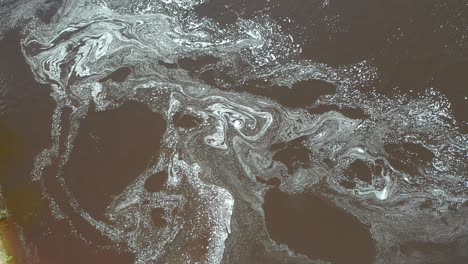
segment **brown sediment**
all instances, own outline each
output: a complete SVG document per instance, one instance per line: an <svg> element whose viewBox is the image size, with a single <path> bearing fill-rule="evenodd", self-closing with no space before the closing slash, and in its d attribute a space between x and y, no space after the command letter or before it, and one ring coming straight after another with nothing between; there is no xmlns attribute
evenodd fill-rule
<svg viewBox="0 0 468 264"><path fill-rule="evenodd" d="M320 259L330 261L334 263L342 263L346 264L355 263L363 264L372 262L376 254L373 240L370 234L369 227L359 222L359 220L345 211L336 207L328 201L318 195L310 194L303 194L289 195L275 188L266 193L264 206L266 226L271 238L276 241L287 245L292 250L298 253L304 254L313 259Z"/></svg>
<svg viewBox="0 0 468 264"><path fill-rule="evenodd" d="M11 217L16 222L22 225L28 225L32 224L37 221L38 216L43 213L47 206L44 202L41 191L37 184L31 183L22 183L14 187L10 187L4 191L5 201L8 206Z"/></svg>
<svg viewBox="0 0 468 264"><path fill-rule="evenodd" d="M24 252L21 252L22 247L18 236L16 231L16 227L13 221L7 218L0 221L0 264L21 264L26 263L24 257Z"/></svg>
<svg viewBox="0 0 468 264"><path fill-rule="evenodd" d="M10 230L7 223L9 215L8 211L5 209L5 205L2 194L0 194L0 264L6 264L10 262L11 264L12 254L12 249L9 243L11 239L9 236ZM1 187L0 190L1 192Z"/></svg>
<svg viewBox="0 0 468 264"><path fill-rule="evenodd" d="M1 208L8 208L8 217L0 223L0 235L7 250L14 258L14 263L33 263L26 254L26 250L19 235L33 223L37 222L37 215L44 212L43 198L36 185L30 182L30 174L32 170L35 156L51 144L50 136L51 118L55 105L49 94L50 90L46 85L38 84L34 79L29 66L24 59L20 47L20 35L19 31L14 30L7 33L0 42L0 79L4 82L5 100L2 105L6 108L0 110L0 183L2 187L3 195Z"/></svg>
<svg viewBox="0 0 468 264"><path fill-rule="evenodd" d="M11 216L11 213L7 210L5 201L0 187L0 264L19 264L28 263L27 258L26 250L23 246L20 236L19 227Z"/></svg>

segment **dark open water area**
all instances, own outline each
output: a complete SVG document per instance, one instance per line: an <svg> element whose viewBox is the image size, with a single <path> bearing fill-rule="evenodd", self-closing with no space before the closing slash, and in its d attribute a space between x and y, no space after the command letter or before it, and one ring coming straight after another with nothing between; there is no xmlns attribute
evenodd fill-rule
<svg viewBox="0 0 468 264"><path fill-rule="evenodd" d="M0 1L0 183L4 206L10 214L0 227L13 262L18 264L109 263L326 263L353 264L407 263L468 264L468 1L274 0L175 0L155 1L79 0Z"/></svg>

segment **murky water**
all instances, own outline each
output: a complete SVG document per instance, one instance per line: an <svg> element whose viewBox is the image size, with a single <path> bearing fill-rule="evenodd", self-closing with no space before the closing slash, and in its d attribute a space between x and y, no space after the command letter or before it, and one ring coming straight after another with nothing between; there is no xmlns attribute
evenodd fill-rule
<svg viewBox="0 0 468 264"><path fill-rule="evenodd" d="M11 214L12 247L16 249L16 263L412 263L464 263L468 261L468 134L468 76L463 72L468 66L468 2L413 1L325 0L300 1L266 0L245 1L203 0L125 1L110 0L52 1L0 1L3 26L0 31L0 178L5 202Z"/></svg>

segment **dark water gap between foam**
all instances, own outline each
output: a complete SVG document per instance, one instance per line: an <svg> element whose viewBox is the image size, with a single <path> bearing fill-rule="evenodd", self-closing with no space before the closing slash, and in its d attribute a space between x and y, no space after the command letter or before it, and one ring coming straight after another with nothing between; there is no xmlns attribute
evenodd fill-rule
<svg viewBox="0 0 468 264"><path fill-rule="evenodd" d="M91 110L87 117L82 121L74 143L75 147L65 168L63 176L82 207L95 216L101 216L105 209L111 202L111 197L119 194L146 169L149 165L157 160L161 140L166 128L166 121L160 114L154 113L143 104L135 102L128 102L116 109L102 112L95 112Z"/></svg>
<svg viewBox="0 0 468 264"><path fill-rule="evenodd" d="M328 201L318 195L309 193L290 195L275 188L267 192L264 205L266 225L271 238L276 241L285 244L292 250L298 253L304 254L313 259L320 259L329 261L339 264L359 264L372 263L376 253L373 240L370 234L369 227L359 222L359 220L342 209L336 207Z"/></svg>

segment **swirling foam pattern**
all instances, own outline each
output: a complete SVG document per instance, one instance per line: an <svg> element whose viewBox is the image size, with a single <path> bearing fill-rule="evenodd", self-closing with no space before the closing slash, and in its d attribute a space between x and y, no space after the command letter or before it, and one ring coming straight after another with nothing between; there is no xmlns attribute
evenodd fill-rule
<svg viewBox="0 0 468 264"><path fill-rule="evenodd" d="M431 89L416 99L386 96L373 92L362 93L354 87L378 78L378 71L365 61L345 67L335 67L303 60L291 60L300 50L300 46L267 16L239 20L236 25L221 27L214 21L197 16L193 9L204 0L142 0L128 1L106 0L66 0L48 25L34 20L25 28L22 49L37 81L51 86L56 104L51 131L53 145L37 156L32 178L40 183L56 219L68 218L60 203L48 189L43 169L56 163L59 168L55 180L60 183L71 207L95 228L126 251L135 253L135 263L237 263L243 250L249 250L247 241L255 236L269 252L281 252L283 258L304 263L312 260L270 239L265 225L264 196L269 189L276 188L291 195L317 191L364 222L371 223L371 232L377 248L377 258L384 262L398 236L392 230L412 232L411 221L421 221L423 225L415 236L423 239L437 228L441 238L466 234L468 228L461 216L446 226L432 220L460 207L468 199L467 150L468 136L457 130L458 123L451 115L450 104L443 94ZM74 149L79 127L93 107L99 112L115 109L128 101L138 101L164 117L167 123L157 159L106 207L105 219L99 219L84 210L68 185L63 172ZM337 88L333 93L321 96L305 108L287 107L266 96L239 91L245 83L267 79L270 86L294 94L300 81L319 80ZM152 174L167 171L167 180L159 192L149 192L142 186ZM181 128L174 123L182 114L197 119L196 125ZM150 221L152 208L161 208L165 225L157 226ZM369 172L366 179L349 177L359 165ZM305 159L281 155L289 149L292 153L300 147L306 154ZM203 78L212 71L225 73L225 79L219 76L207 81ZM182 67L183 59L196 60L198 68ZM348 115L338 109L358 109L362 114L358 116ZM434 201L431 210L422 209L421 204L428 200ZM280 179L279 188L267 183L275 178ZM127 75L121 80L112 80L113 74ZM329 111L311 111L331 106L336 107Z"/></svg>

